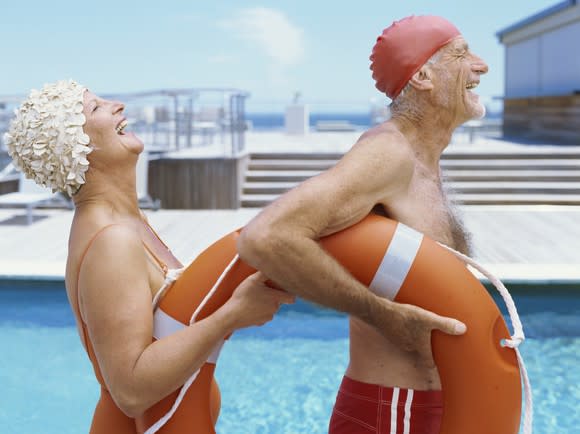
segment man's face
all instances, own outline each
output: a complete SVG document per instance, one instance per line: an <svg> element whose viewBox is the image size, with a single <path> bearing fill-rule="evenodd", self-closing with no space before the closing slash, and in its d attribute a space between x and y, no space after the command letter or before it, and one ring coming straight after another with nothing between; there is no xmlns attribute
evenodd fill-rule
<svg viewBox="0 0 580 434"><path fill-rule="evenodd" d="M467 43L462 36L457 36L441 50L441 56L433 66L435 87L438 102L453 113L462 122L476 118L482 118L485 114L485 106L479 101L479 97L473 90L479 84L481 75L487 73L488 67L484 61L470 51Z"/></svg>

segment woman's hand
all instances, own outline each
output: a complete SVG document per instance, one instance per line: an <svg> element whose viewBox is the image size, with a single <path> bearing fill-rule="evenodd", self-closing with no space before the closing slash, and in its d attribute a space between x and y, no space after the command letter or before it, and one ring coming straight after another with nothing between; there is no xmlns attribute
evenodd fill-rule
<svg viewBox="0 0 580 434"><path fill-rule="evenodd" d="M292 304L296 297L282 290L272 288L266 285L267 277L260 272L256 272L244 280L234 291L231 297L224 306L227 310L233 325L234 330L251 326L262 325L271 320L282 304Z"/></svg>

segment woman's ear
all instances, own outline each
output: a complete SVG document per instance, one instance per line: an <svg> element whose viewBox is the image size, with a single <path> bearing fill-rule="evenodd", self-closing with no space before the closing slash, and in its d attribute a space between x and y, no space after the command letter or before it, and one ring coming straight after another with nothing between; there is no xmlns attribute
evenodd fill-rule
<svg viewBox="0 0 580 434"><path fill-rule="evenodd" d="M432 72L428 66L424 65L412 76L409 82L415 89L420 91L425 90L432 90L434 86L431 80Z"/></svg>

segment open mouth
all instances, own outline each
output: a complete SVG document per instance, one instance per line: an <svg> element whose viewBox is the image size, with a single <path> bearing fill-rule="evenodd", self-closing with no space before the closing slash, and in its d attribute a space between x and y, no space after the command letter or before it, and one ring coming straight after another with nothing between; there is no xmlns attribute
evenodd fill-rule
<svg viewBox="0 0 580 434"><path fill-rule="evenodd" d="M472 82L467 84L466 85L466 89L469 90L475 89L479 84L478 82Z"/></svg>
<svg viewBox="0 0 580 434"><path fill-rule="evenodd" d="M124 135L124 129L127 127L128 123L126 119L124 119L117 125L116 130L117 134L120 135Z"/></svg>

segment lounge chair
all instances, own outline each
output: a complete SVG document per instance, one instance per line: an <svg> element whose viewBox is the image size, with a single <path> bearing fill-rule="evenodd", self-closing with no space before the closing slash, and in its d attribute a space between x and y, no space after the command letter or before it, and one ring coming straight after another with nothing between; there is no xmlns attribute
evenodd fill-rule
<svg viewBox="0 0 580 434"><path fill-rule="evenodd" d="M27 225L33 224L33 210L40 205L47 205L70 208L72 207L70 200L60 193L53 193L48 189L38 185L32 180L25 178L24 174L20 172L19 183L19 191L0 195L0 207L21 208L26 208ZM7 173L6 169L1 172Z"/></svg>

